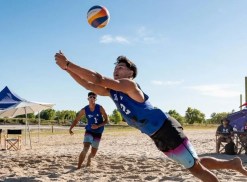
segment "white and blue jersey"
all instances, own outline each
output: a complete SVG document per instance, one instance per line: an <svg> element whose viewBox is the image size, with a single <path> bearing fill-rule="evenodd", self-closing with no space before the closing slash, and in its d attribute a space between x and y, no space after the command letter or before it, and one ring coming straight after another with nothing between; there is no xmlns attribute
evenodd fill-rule
<svg viewBox="0 0 247 182"><path fill-rule="evenodd" d="M87 119L87 123L86 128L85 126L86 131L90 131L94 133L103 133L104 129L104 126L100 127L96 129L92 129L91 127L93 124L98 125L102 123L103 123L103 119L102 115L100 111L100 108L101 106L97 104L96 103L94 111L91 111L89 107L89 105L88 105L84 107L85 111L85 114Z"/></svg>
<svg viewBox="0 0 247 182"><path fill-rule="evenodd" d="M110 90L110 94L119 111L124 119L128 124L129 125L138 129L142 132L150 136L160 129L168 117L164 112L159 109L152 106L148 100L149 97L144 93L145 100L142 104L134 100L127 95L122 92L117 91L113 90Z"/></svg>

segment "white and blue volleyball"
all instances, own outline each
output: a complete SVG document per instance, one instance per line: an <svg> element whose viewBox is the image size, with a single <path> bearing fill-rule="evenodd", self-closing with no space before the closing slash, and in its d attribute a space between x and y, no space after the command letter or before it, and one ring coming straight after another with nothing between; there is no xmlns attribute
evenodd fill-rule
<svg viewBox="0 0 247 182"><path fill-rule="evenodd" d="M110 18L110 16L109 12L105 7L97 5L92 7L88 10L87 14L87 18L88 22L92 27L97 28L101 28L105 27L109 22Z"/></svg>

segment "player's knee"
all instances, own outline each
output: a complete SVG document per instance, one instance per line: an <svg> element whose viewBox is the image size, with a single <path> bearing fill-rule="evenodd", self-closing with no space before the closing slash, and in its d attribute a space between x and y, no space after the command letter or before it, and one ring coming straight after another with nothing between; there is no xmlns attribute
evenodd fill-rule
<svg viewBox="0 0 247 182"><path fill-rule="evenodd" d="M202 168L202 167L199 160L196 160L194 164L191 168L188 168L189 171L193 173L197 173L201 172Z"/></svg>
<svg viewBox="0 0 247 182"><path fill-rule="evenodd" d="M220 139L219 139L217 140L217 144L219 144L223 141Z"/></svg>
<svg viewBox="0 0 247 182"><path fill-rule="evenodd" d="M88 152L89 148L90 147L84 147L82 152L86 154Z"/></svg>
<svg viewBox="0 0 247 182"><path fill-rule="evenodd" d="M202 158L199 159L200 162L203 166L208 163L208 160L207 159L202 157Z"/></svg>

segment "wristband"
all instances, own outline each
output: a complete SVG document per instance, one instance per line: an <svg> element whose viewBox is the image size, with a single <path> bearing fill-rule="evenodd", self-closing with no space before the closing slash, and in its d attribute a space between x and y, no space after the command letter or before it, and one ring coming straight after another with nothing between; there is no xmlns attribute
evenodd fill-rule
<svg viewBox="0 0 247 182"><path fill-rule="evenodd" d="M67 61L66 66L64 69L65 70L67 70L70 63L71 62Z"/></svg>

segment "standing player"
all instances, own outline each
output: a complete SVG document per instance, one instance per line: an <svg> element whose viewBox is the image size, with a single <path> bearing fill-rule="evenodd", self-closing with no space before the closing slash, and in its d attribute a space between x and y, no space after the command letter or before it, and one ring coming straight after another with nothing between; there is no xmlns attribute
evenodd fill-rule
<svg viewBox="0 0 247 182"><path fill-rule="evenodd" d="M236 170L247 176L247 172L242 165L240 158L235 158L231 160L222 160L211 157L204 157L199 159L193 147L184 133L181 125L174 119L159 109L153 107L148 100L149 97L145 94L134 80L137 74L137 66L127 58L123 56L118 56L113 75L114 79L108 78L94 71L78 66L67 60L61 51L55 54L55 59L58 66L69 73L81 86L98 94L103 96L107 96L111 97L127 123L130 125L135 127L152 138L159 150L165 153L170 158L180 163L192 173L196 177L203 181L212 182L218 182L217 177L208 169L231 169Z"/></svg>
<svg viewBox="0 0 247 182"><path fill-rule="evenodd" d="M97 96L95 93L89 91L88 96L89 105L85 106L79 113L72 124L69 130L69 131L72 136L73 132L72 129L77 124L81 117L85 115L87 119L87 124L85 128L86 129L84 137L84 146L82 151L79 156L78 166L78 170L81 166L83 162L90 147L91 145L91 152L88 157L86 166L90 166L91 162L91 158L95 157L95 156L97 152L102 134L104 130L104 126L108 121L108 117L103 107L95 103Z"/></svg>

